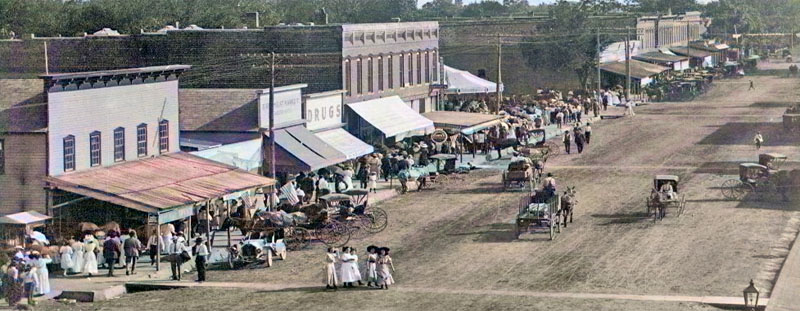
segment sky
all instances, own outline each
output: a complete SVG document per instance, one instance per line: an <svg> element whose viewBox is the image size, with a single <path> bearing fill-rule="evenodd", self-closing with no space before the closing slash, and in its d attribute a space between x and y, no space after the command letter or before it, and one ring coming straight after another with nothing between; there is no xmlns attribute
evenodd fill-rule
<svg viewBox="0 0 800 311"><path fill-rule="evenodd" d="M533 5L544 3L552 3L556 1L554 0L528 0L529 3ZM432 1L430 0L418 0L418 5L421 6L426 3ZM470 3L479 2L483 0L464 0L465 5L466 4ZM699 3L707 3L715 0L698 0ZM497 0L495 1L502 2L502 0L501 0Z"/></svg>

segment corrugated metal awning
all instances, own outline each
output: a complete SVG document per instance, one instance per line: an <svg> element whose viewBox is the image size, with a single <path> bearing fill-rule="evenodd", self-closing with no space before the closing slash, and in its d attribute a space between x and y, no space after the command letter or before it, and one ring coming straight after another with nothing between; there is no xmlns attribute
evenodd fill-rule
<svg viewBox="0 0 800 311"><path fill-rule="evenodd" d="M183 152L179 152L146 159L127 162L116 165L44 178L51 188L59 189L149 213L155 213L174 208L218 198L230 193L248 189L271 186L276 182L272 179L246 172L240 169Z"/></svg>

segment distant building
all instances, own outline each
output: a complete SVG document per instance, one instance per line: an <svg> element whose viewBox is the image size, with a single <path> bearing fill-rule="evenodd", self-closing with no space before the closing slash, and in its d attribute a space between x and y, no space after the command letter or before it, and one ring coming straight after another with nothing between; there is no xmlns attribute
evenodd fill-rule
<svg viewBox="0 0 800 311"><path fill-rule="evenodd" d="M678 46L686 46L693 41L700 40L707 30L706 25L706 20L700 16L700 12L688 12L684 14L676 15L646 16L637 19L636 30L637 39L642 42L641 48L642 52L649 52L654 51L660 48L666 48Z"/></svg>

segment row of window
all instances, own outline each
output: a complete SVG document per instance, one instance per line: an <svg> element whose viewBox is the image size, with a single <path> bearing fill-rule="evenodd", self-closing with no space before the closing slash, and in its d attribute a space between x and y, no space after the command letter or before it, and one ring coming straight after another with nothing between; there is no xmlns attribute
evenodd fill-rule
<svg viewBox="0 0 800 311"><path fill-rule="evenodd" d="M394 63L395 57L398 61L400 70L399 83L401 88L410 85L429 83L433 80L438 80L438 59L436 51L425 51L423 52L392 54L385 56L353 58L349 58L345 60L345 87L348 96L364 94L363 83L363 76L364 72L362 64L366 62L367 70L366 74L367 78L366 93L371 93L375 92L374 77L375 62L377 61L377 91L383 91L385 86L389 89L394 89ZM352 68L352 62L355 62L356 86L353 91L352 78L353 71ZM387 80L385 85L384 78Z"/></svg>
<svg viewBox="0 0 800 311"><path fill-rule="evenodd" d="M76 152L74 135L69 135L63 138L63 165L64 171L75 171ZM89 150L90 166L100 166L102 163L102 155L101 132L95 131L89 134ZM113 130L114 162L120 162L125 161L125 128L119 127ZM137 140L137 153L138 157L144 157L148 155L147 132L148 132L147 125L143 123L137 126L136 136ZM169 120L161 120L159 124L158 132L159 136L159 150L164 153L169 151ZM0 155L3 151L0 147Z"/></svg>

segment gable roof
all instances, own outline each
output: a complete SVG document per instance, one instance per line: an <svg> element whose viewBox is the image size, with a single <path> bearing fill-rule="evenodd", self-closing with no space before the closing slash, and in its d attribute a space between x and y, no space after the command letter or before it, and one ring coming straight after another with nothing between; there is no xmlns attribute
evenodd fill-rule
<svg viewBox="0 0 800 311"><path fill-rule="evenodd" d="M47 127L47 106L44 94L44 81L40 79L0 79L0 133L5 132L44 132Z"/></svg>
<svg viewBox="0 0 800 311"><path fill-rule="evenodd" d="M180 127L181 131L216 131L229 132L258 131L258 89L179 89Z"/></svg>

